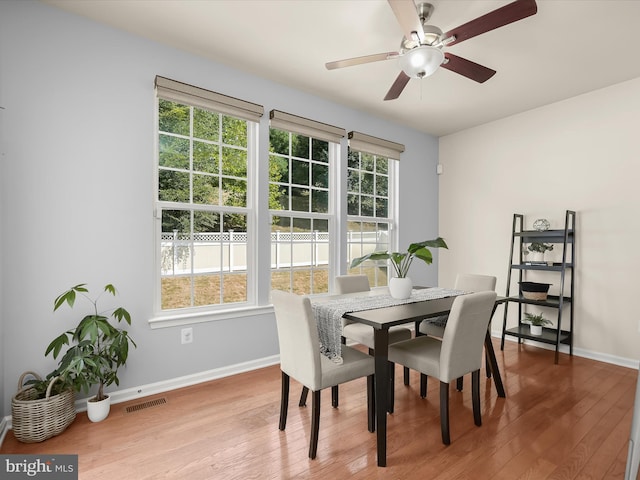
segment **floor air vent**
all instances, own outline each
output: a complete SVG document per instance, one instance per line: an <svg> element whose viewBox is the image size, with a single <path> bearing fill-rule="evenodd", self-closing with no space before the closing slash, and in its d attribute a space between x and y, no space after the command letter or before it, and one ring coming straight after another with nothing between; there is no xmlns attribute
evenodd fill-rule
<svg viewBox="0 0 640 480"><path fill-rule="evenodd" d="M126 407L126 413L131 413L148 408L162 405L167 403L166 398L157 399Z"/></svg>

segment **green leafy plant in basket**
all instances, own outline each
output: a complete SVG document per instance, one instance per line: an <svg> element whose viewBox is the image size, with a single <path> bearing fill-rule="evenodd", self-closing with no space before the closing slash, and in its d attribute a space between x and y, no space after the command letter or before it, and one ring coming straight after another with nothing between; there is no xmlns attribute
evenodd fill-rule
<svg viewBox="0 0 640 480"><path fill-rule="evenodd" d="M55 370L50 373L43 379L37 378L33 378L25 382L24 385L33 388L35 395L35 399L44 399L50 384L55 378L60 377L58 370ZM50 391L50 396L53 396L61 394L72 386L66 383L63 379L59 378L59 380L54 382Z"/></svg>
<svg viewBox="0 0 640 480"><path fill-rule="evenodd" d="M52 353L56 359L64 347L69 346L60 360L57 372L67 384L72 385L75 390L87 393L93 385L98 385L95 401L105 400L104 388L114 383L119 386L118 369L126 363L128 357L130 345L137 346L126 330L118 328L111 323L110 318L117 323L124 321L130 325L131 317L128 311L121 306L99 313L97 304L101 296L106 293L116 296L116 288L109 283L97 298L91 298L85 284L78 284L57 297L54 303L54 312L66 303L72 309L79 294L92 305L91 311L81 319L76 327L61 334L50 343L46 350L45 355Z"/></svg>
<svg viewBox="0 0 640 480"><path fill-rule="evenodd" d="M433 259L432 254L429 248L448 248L446 242L440 236L436 239L410 244L406 252L400 252L378 251L353 259L349 268L353 268L368 260L390 260L397 277L402 278L406 277L414 258L418 258L424 261L427 265L431 264Z"/></svg>

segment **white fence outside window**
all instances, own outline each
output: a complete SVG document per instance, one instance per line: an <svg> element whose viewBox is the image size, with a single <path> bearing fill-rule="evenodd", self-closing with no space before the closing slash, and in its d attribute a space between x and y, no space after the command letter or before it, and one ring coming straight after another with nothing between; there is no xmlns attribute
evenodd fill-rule
<svg viewBox="0 0 640 480"><path fill-rule="evenodd" d="M161 236L162 268L161 276L171 276L192 274L191 266L193 262L193 273L234 272L246 272L247 260L247 232L230 232L219 233L195 233L192 240L189 235L163 232ZM271 269L327 265L329 257L329 234L325 232L271 232ZM363 253L375 252L378 243L388 245L387 232L349 232L348 243L362 244Z"/></svg>

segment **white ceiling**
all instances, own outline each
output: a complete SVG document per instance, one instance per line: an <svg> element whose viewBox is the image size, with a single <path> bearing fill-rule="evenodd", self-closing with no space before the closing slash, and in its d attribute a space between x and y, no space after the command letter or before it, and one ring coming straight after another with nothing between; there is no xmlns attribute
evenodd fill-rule
<svg viewBox="0 0 640 480"><path fill-rule="evenodd" d="M444 135L634 78L640 77L640 0L538 0L538 14L447 48L450 52L494 69L499 73L482 85L442 68L424 80L411 80L398 100L382 101L399 72L396 60L391 60L327 71L324 62L371 54L398 50L403 35L387 0L43 0L48 4L239 69L437 136ZM446 31L511 2L488 0L430 0L436 9L429 22Z"/></svg>

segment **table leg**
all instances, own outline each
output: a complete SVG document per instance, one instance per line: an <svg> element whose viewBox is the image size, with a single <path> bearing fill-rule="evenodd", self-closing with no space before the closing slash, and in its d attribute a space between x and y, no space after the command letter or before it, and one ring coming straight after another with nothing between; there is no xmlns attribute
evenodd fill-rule
<svg viewBox="0 0 640 480"><path fill-rule="evenodd" d="M497 390L498 396L503 398L507 396L506 395L502 381L500 372L498 366L489 330L487 330L485 338L485 347L487 355L486 356L491 369L492 376Z"/></svg>
<svg viewBox="0 0 640 480"><path fill-rule="evenodd" d="M495 354L490 333L491 323L490 321L486 334L485 339L486 361L490 368L493 377L497 392L499 397L505 398L506 396ZM496 302L493 307L491 315L491 320L498 306L498 302ZM504 334L501 340L504 341ZM504 348L502 344L500 348ZM506 305L505 307L505 314L506 312Z"/></svg>
<svg viewBox="0 0 640 480"><path fill-rule="evenodd" d="M388 360L388 346L389 334L388 329L374 329L374 350L375 372L375 396L376 408L377 452L378 466L382 467L386 467L386 439L389 383Z"/></svg>

